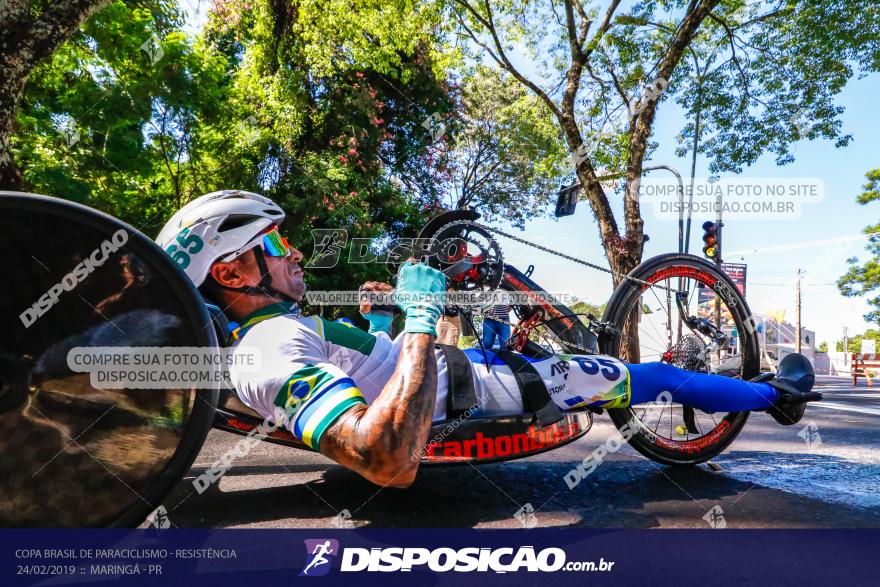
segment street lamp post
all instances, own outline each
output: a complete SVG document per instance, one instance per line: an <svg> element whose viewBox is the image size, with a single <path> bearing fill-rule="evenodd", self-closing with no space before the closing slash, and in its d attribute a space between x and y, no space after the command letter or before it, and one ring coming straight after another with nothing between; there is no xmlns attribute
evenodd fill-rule
<svg viewBox="0 0 880 587"><path fill-rule="evenodd" d="M667 170L675 176L678 184L679 204L679 252L687 252L687 244L684 233L684 198L683 181L679 172L669 165L656 165L642 168L644 172L659 170ZM583 187L581 182L576 182L559 190L555 216L558 217L567 216L574 213L577 200L577 192ZM625 177L626 172L618 172L611 174L596 177L599 182Z"/></svg>
<svg viewBox="0 0 880 587"><path fill-rule="evenodd" d="M676 169L667 165L643 167L643 173L658 170L665 170L671 172L675 177L678 183L679 207L678 234L678 253L687 252L688 245L684 229L684 199L683 182L681 176ZM573 214L577 200L577 192L583 187L579 181L560 190L556 208L556 217ZM672 335L671 314L672 301L671 292L667 289L668 344L672 347ZM625 176L626 172L619 172L613 174L598 176L597 181L602 181L619 178ZM679 314L678 327L678 340L681 336L682 318ZM679 290L681 290L683 283L679 277ZM690 223L690 213L687 221Z"/></svg>

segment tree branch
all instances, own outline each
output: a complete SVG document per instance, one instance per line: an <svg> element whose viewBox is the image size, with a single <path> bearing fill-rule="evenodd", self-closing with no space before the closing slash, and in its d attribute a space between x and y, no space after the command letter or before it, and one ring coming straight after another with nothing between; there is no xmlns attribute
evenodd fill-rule
<svg viewBox="0 0 880 587"><path fill-rule="evenodd" d="M736 54L736 49L734 40L735 38L735 34L724 20L710 12L708 17L720 25L724 30L728 39L731 51L732 60L739 72L744 85L748 88L748 78L743 69Z"/></svg>
<svg viewBox="0 0 880 587"><path fill-rule="evenodd" d="M21 47L23 59L29 59L33 65L48 57L64 42L74 34L83 23L97 11L110 3L110 0L63 0L50 4L47 8L33 24L29 29Z"/></svg>
<svg viewBox="0 0 880 587"><path fill-rule="evenodd" d="M613 0L609 7L603 20L596 34L590 42L585 51L585 58L589 58L592 52L599 43L611 25L611 20L621 0Z"/></svg>
<svg viewBox="0 0 880 587"><path fill-rule="evenodd" d="M572 61L580 61L583 59L583 55L581 47L578 42L578 34L575 21L573 6L571 0L564 0L565 13L566 19L566 27Z"/></svg>
<svg viewBox="0 0 880 587"><path fill-rule="evenodd" d="M515 68L508 58L499 39L493 20L488 0L483 0L484 6L487 10L487 16L485 17L465 0L455 0L456 3L464 7L490 33L496 48L497 56L492 54L493 58L518 81L530 89L543 100L557 117L561 117L562 113L557 105L544 91ZM471 30L465 25L466 29L471 37L482 47L486 48L485 44L481 42ZM459 19L461 23L464 19Z"/></svg>
<svg viewBox="0 0 880 587"><path fill-rule="evenodd" d="M630 106L630 99L614 70L612 64L610 57L604 53L604 49L601 51L608 62L608 70L615 88L618 94L624 102L625 107L629 110ZM590 68L589 70L592 76L592 71Z"/></svg>
<svg viewBox="0 0 880 587"><path fill-rule="evenodd" d="M753 19L752 20L737 24L734 28L735 29L743 28L752 24L762 22L781 16L785 16L793 12L794 8L791 6L784 6L786 7L760 15Z"/></svg>

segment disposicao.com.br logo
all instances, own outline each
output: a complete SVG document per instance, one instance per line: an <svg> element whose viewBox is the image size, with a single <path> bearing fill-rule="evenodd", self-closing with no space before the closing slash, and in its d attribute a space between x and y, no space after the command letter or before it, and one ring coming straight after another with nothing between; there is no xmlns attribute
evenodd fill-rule
<svg viewBox="0 0 880 587"><path fill-rule="evenodd" d="M403 547L369 548L351 547L343 549L339 571L344 572L410 572L415 567L425 567L432 572L486 572L505 573L521 571L545 572L566 571L610 571L615 563L601 558L599 562L589 561L566 561L566 552L560 548L545 548L537 552L533 546L521 546L517 548L505 547L496 548L480 547L466 547L457 549L446 547L432 549L417 547ZM338 541L329 539L305 540L308 554L307 562L300 576L317 576L326 574L331 566L329 557L335 557L339 551Z"/></svg>

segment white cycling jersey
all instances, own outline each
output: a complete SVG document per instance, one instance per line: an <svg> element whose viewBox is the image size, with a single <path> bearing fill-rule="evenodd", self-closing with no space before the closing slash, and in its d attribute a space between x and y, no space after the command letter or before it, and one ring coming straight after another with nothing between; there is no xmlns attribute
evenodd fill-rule
<svg viewBox="0 0 880 587"><path fill-rule="evenodd" d="M260 363L255 371L239 368L239 360L231 361L230 376L240 399L264 418L271 418L279 407L287 414L286 428L313 449L318 450L321 436L339 416L356 404L369 404L377 397L394 373L402 342L402 336L393 339L384 333L371 334L345 323L329 321L317 316L303 317L294 304L282 303L264 308L244 320L233 350L233 356L258 348ZM620 362L608 357L554 355L544 359L528 359L542 378L555 403L563 409L578 409L588 405L614 407L626 405L630 398L629 377L626 367ZM523 410L520 390L510 368L491 352L468 348L465 352L470 360L478 406L470 411L471 417L520 414ZM440 421L446 418L447 368L444 353L437 348L438 384L433 420Z"/></svg>

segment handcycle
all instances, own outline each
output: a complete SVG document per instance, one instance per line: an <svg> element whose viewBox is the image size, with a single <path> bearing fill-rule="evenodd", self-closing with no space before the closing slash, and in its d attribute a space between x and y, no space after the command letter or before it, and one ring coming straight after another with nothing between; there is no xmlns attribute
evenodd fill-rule
<svg viewBox="0 0 880 587"><path fill-rule="evenodd" d="M105 389L91 384L88 374L73 371L67 362L68 350L77 347L197 347L218 349L225 335L222 311L211 310L177 265L144 234L108 215L62 199L0 191L0 238L10 272L0 297L0 324L5 335L0 347L0 493L0 526L131 526L141 523L188 471L212 427L251 436L265 422L227 390L198 388L195 384L170 384L164 389ZM523 272L506 263L491 228L480 223L478 214L463 209L429 221L416 240L455 244L425 259L444 271L458 290L499 289L527 296L513 307L517 318L509 348L529 356L548 352L625 357L628 362L663 361L688 369L750 379L759 373L758 341L745 300L727 276L714 265L687 254L664 254L645 261L620 280L601 317L579 315L551 297L532 278L533 270ZM584 436L601 410L564 412L559 420L543 426L534 412L502 417L460 417L435 423L420 458L424 466L476 465L531 456L563 446ZM636 451L660 463L679 466L702 463L723 451L741 431L750 413L707 414L686 406L665 403L608 409L608 414ZM268 432L264 440L302 450L311 450L281 427ZM495 445L493 451L461 450L478 441ZM730 355L728 342L736 329L737 352ZM712 309L721 320L710 319Z"/></svg>

